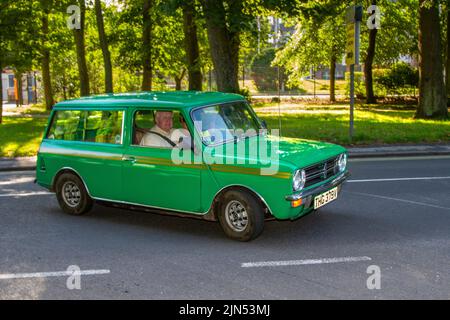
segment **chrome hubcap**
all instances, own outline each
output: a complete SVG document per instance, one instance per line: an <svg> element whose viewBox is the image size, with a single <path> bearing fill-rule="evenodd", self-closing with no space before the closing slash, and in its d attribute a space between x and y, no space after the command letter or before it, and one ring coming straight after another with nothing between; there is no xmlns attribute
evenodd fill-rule
<svg viewBox="0 0 450 320"><path fill-rule="evenodd" d="M68 182L65 182L62 188L62 196L64 201L67 205L71 207L75 207L78 206L81 200L81 192L79 188L75 183L71 181L66 181Z"/></svg>
<svg viewBox="0 0 450 320"><path fill-rule="evenodd" d="M240 202L236 200L231 200L227 205L225 209L225 216L227 223L234 231L241 232L245 230L248 224L248 217L247 212L244 206Z"/></svg>

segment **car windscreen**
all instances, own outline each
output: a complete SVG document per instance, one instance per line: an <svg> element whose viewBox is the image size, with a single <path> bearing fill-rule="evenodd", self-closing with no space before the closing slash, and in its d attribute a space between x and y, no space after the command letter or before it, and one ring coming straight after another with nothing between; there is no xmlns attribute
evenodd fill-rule
<svg viewBox="0 0 450 320"><path fill-rule="evenodd" d="M192 112L192 119L196 129L205 145L216 144L252 136L257 135L262 126L261 124L249 105L243 101L229 103L216 105L197 109Z"/></svg>

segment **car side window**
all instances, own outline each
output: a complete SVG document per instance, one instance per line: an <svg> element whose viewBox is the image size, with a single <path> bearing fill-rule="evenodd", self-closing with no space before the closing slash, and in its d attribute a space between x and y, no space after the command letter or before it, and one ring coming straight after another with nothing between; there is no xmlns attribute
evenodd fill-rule
<svg viewBox="0 0 450 320"><path fill-rule="evenodd" d="M115 144L121 144L122 138L122 125L123 111L109 111L105 110L103 111L88 111L85 118L84 129L84 141Z"/></svg>
<svg viewBox="0 0 450 320"><path fill-rule="evenodd" d="M122 129L123 111L107 111L109 110L96 111L62 110L55 113L52 124L47 135L47 139L74 141L79 141L103 143L118 144L122 144Z"/></svg>
<svg viewBox="0 0 450 320"><path fill-rule="evenodd" d="M190 147L190 143L191 137L183 116L181 114L178 110L150 110L137 110L134 115L133 120L133 127L132 144L144 147L171 148L179 146L185 147L188 142Z"/></svg>
<svg viewBox="0 0 450 320"><path fill-rule="evenodd" d="M50 128L47 135L47 139L61 140L74 141L78 141L82 140L83 135L83 131L80 125L84 112L77 110L65 110L61 111L56 111Z"/></svg>

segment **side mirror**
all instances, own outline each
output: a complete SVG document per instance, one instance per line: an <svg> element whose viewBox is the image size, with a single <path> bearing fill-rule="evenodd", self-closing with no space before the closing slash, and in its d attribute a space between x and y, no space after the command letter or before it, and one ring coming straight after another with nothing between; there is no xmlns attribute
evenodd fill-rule
<svg viewBox="0 0 450 320"><path fill-rule="evenodd" d="M265 120L263 120L261 121L262 127L263 129L267 129L267 124Z"/></svg>

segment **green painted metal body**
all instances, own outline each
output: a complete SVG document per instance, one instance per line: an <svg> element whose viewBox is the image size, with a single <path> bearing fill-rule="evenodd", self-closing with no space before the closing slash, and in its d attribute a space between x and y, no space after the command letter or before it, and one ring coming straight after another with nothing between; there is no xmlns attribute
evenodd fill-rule
<svg viewBox="0 0 450 320"><path fill-rule="evenodd" d="M257 195L266 205L273 216L279 219L295 219L307 213L312 209L304 210L303 206L292 208L290 202L285 200L286 195L292 195L292 178L295 170L323 161L347 151L342 147L332 144L307 140L282 138L279 143L278 160L270 165L279 167L276 175L260 175L261 165L256 158L253 164L251 160L254 155L247 152L239 159L234 155L224 155L224 164L207 164L203 155L213 152L218 152L216 148L206 146L200 143L202 150L200 156L189 151L189 157L201 160L190 164L175 164L172 160L172 149L142 147L131 144L133 114L137 109L164 110L162 109L177 110L187 119L189 129L192 133L194 129L190 114L193 109L204 106L244 100L243 96L214 92L143 92L135 93L97 96L65 101L55 105L52 115L59 110L121 110L125 112L123 119L123 143L118 145L90 142L82 142L47 139L45 133L38 154L36 177L40 185L52 190L58 174L65 170L73 171L83 180L90 195L95 199L112 201L140 205L196 215L204 215L209 212L216 197L224 189L238 186L249 190ZM251 143L255 137L236 142L230 142L232 148L242 148ZM265 139L269 150L273 142L270 136L264 137L258 136L258 139ZM335 177L329 177L323 184ZM314 185L304 190L318 187ZM127 161L132 157L135 161Z"/></svg>

